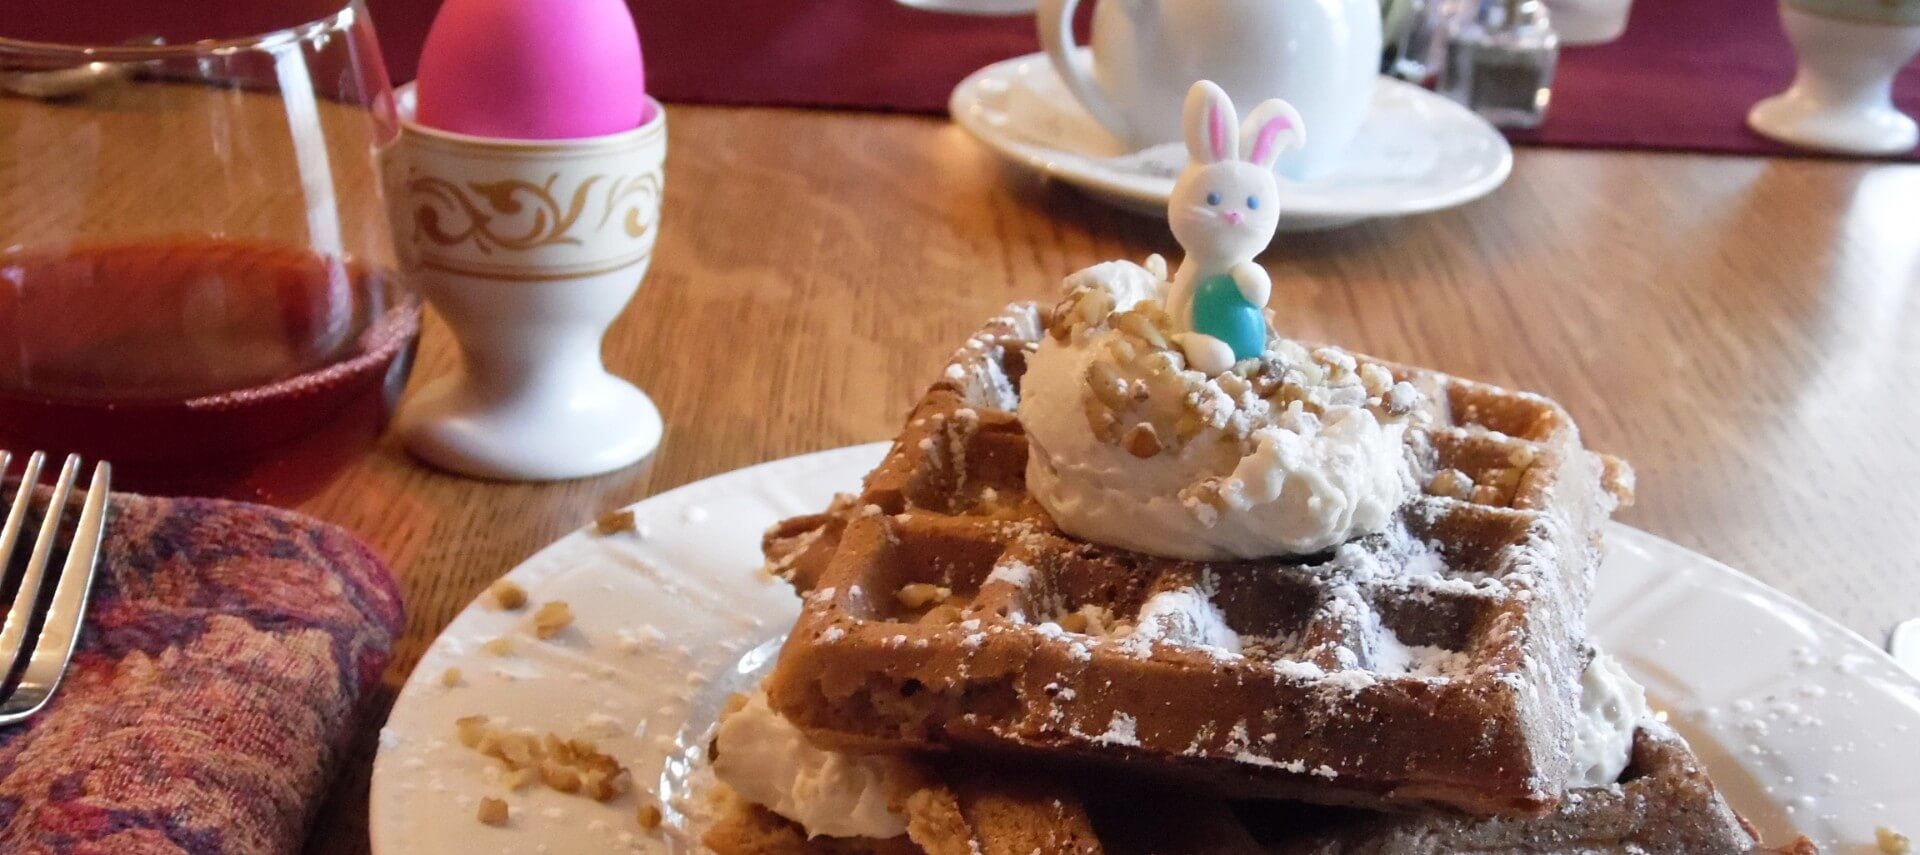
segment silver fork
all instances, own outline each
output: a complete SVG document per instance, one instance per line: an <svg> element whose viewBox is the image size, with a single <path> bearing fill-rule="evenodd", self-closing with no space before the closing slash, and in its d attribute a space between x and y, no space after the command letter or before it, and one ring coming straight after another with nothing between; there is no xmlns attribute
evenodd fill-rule
<svg viewBox="0 0 1920 855"><path fill-rule="evenodd" d="M53 595L44 612L40 609L40 593L60 532L60 525L81 462L78 455L69 455L61 469L13 601L0 630L0 680L17 669L31 629L40 629L18 682L0 703L0 727L23 721L45 707L60 684L80 632L98 562L111 469L106 462L97 463ZM0 570L9 567L26 523L26 517L47 456L40 451L29 456L13 504L0 531ZM0 450L0 477L11 468L11 455Z"/></svg>

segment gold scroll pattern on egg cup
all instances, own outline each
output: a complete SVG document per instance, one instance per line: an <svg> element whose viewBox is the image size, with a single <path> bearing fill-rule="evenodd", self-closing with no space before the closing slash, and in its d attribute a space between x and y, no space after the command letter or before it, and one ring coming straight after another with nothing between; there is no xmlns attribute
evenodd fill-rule
<svg viewBox="0 0 1920 855"><path fill-rule="evenodd" d="M514 178L461 184L431 175L416 175L407 181L407 199L414 218L415 246L422 248L422 263L433 269L499 279L560 279L607 273L640 263L653 254L653 234L660 210L660 175L651 171L637 175L589 175L568 192L556 188L562 173L551 173L541 184ZM492 265L455 260L432 252L432 248L466 248L487 257L499 252L528 252L551 246L587 247L583 236L612 229L625 235L630 253L540 272L525 265Z"/></svg>
<svg viewBox="0 0 1920 855"><path fill-rule="evenodd" d="M418 266L430 270L498 281L546 282L596 276L648 263L655 242L662 198L666 136L664 110L639 129L605 137L547 142L469 137L419 126L403 113L403 179L397 187L396 225L404 225L402 238Z"/></svg>
<svg viewBox="0 0 1920 855"><path fill-rule="evenodd" d="M651 256L663 182L657 170L633 175L592 174L567 191L556 189L563 175L555 171L539 183L517 178L459 183L442 177L420 174L410 177L406 188L414 235L423 266L457 274L538 281L606 273L644 262ZM609 230L624 234L627 251L610 259L595 259L578 265L552 266L504 263L488 264L450 258L432 249L466 249L468 254L522 253L543 248L567 246L586 249L588 236L603 237Z"/></svg>

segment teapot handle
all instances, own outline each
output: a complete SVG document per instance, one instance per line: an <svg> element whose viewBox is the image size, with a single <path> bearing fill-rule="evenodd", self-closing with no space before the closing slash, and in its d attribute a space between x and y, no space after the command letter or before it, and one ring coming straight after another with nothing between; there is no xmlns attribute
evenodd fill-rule
<svg viewBox="0 0 1920 855"><path fill-rule="evenodd" d="M1073 19L1081 0L1039 0L1037 7L1037 24L1041 42L1058 74L1074 96L1101 125L1124 141L1131 143L1133 139L1132 129L1124 114L1094 78L1091 70L1090 55L1082 52L1074 39Z"/></svg>

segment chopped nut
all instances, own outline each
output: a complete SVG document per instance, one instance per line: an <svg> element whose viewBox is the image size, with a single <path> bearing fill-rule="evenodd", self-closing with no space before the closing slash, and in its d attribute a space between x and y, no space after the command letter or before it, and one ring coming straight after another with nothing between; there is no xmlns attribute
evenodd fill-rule
<svg viewBox="0 0 1920 855"><path fill-rule="evenodd" d="M628 508L605 513L597 519L595 525L597 533L601 535L611 535L624 532L637 531L637 524L634 512Z"/></svg>
<svg viewBox="0 0 1920 855"><path fill-rule="evenodd" d="M1384 396L1393 384L1391 373L1383 366L1373 363L1369 363L1360 367L1359 376L1365 391L1372 396Z"/></svg>
<svg viewBox="0 0 1920 855"><path fill-rule="evenodd" d="M460 669L455 667L449 667L441 674L441 682L443 686L451 688L460 685L462 681L462 673Z"/></svg>
<svg viewBox="0 0 1920 855"><path fill-rule="evenodd" d="M1151 424L1141 423L1131 428L1123 438L1124 445L1130 454L1141 459L1151 458L1163 449L1155 429Z"/></svg>
<svg viewBox="0 0 1920 855"><path fill-rule="evenodd" d="M477 814L477 818L480 823L493 827L504 827L508 822L510 817L507 803L499 798L485 797L480 800Z"/></svg>
<svg viewBox="0 0 1920 855"><path fill-rule="evenodd" d="M930 603L941 603L948 599L953 592L948 588L927 583L911 583L900 588L895 597L905 608L918 609L926 606Z"/></svg>
<svg viewBox="0 0 1920 855"><path fill-rule="evenodd" d="M577 753L569 742L552 733L547 733L543 739L542 744L547 757L556 762L563 764L571 764L576 761Z"/></svg>
<svg viewBox="0 0 1920 855"><path fill-rule="evenodd" d="M607 776L601 772L589 770L578 775L579 793L599 802L604 802L610 799L613 795L609 786Z"/></svg>
<svg viewBox="0 0 1920 855"><path fill-rule="evenodd" d="M661 825L663 818L661 810L654 804L644 804L637 810L637 820L642 828L650 831L656 829Z"/></svg>
<svg viewBox="0 0 1920 855"><path fill-rule="evenodd" d="M1531 465L1534 461L1536 453L1532 448L1523 446L1514 448L1509 455L1509 462L1512 467L1523 469Z"/></svg>
<svg viewBox="0 0 1920 855"><path fill-rule="evenodd" d="M1089 365L1087 381L1096 399L1111 408L1118 409L1126 406L1128 402L1128 384L1115 367L1109 363L1096 361Z"/></svg>
<svg viewBox="0 0 1920 855"><path fill-rule="evenodd" d="M485 651L496 656L506 656L512 653L512 643L510 637L502 636L490 640L482 645Z"/></svg>
<svg viewBox="0 0 1920 855"><path fill-rule="evenodd" d="M540 640L550 640L573 622L574 616L570 607L565 601L553 601L542 606L534 615L534 633Z"/></svg>
<svg viewBox="0 0 1920 855"><path fill-rule="evenodd" d="M1154 347L1163 349L1169 346L1166 338L1143 313L1135 311L1129 311L1114 317L1114 326L1121 331L1145 340Z"/></svg>
<svg viewBox="0 0 1920 855"><path fill-rule="evenodd" d="M554 733L539 734L531 730L508 730L491 725L486 717L475 715L455 720L461 743L501 762L506 770L499 778L510 790L518 791L536 779L557 792L570 794L581 793L602 803L632 790L631 774L611 756L600 752L593 740L582 738L563 738Z"/></svg>
<svg viewBox="0 0 1920 855"><path fill-rule="evenodd" d="M489 593L498 608L510 611L522 608L527 603L527 594L520 586L513 582L505 579L499 579L489 587Z"/></svg>
<svg viewBox="0 0 1920 855"><path fill-rule="evenodd" d="M536 771L530 768L508 770L501 780L509 789L516 792L523 789L535 779Z"/></svg>
<svg viewBox="0 0 1920 855"><path fill-rule="evenodd" d="M1118 422L1110 409L1106 408L1096 396L1083 399L1084 410L1091 430L1097 436L1108 436Z"/></svg>
<svg viewBox="0 0 1920 855"><path fill-rule="evenodd" d="M512 768L521 768L536 764L540 759L540 745L532 734L521 732L501 734L498 744L498 756Z"/></svg>
<svg viewBox="0 0 1920 855"><path fill-rule="evenodd" d="M483 715L472 715L457 719L455 723L458 739L462 745L468 748L478 748L489 729L489 719Z"/></svg>
<svg viewBox="0 0 1920 855"><path fill-rule="evenodd" d="M580 774L572 768L553 760L548 760L540 765L540 778L547 787L562 793L575 793L579 791L582 783Z"/></svg>
<svg viewBox="0 0 1920 855"><path fill-rule="evenodd" d="M1382 397L1382 407L1389 416L1399 417L1411 413L1419 400L1420 394L1410 383L1400 382L1390 387Z"/></svg>
<svg viewBox="0 0 1920 855"><path fill-rule="evenodd" d="M1238 400L1252 390L1251 382L1238 374L1230 372L1217 377L1216 382L1222 391L1232 398Z"/></svg>
<svg viewBox="0 0 1920 855"><path fill-rule="evenodd" d="M498 758L500 754L500 744L502 733L496 729L488 728L481 733L476 743L471 748L487 756Z"/></svg>
<svg viewBox="0 0 1920 855"><path fill-rule="evenodd" d="M1115 299L1112 294L1104 290L1087 290L1083 295L1076 307L1076 315L1080 318L1093 323L1101 322L1113 312L1116 306Z"/></svg>
<svg viewBox="0 0 1920 855"><path fill-rule="evenodd" d="M599 770L588 771L582 777L582 793L598 802L606 802L630 790L631 786L631 776L623 769L611 773Z"/></svg>
<svg viewBox="0 0 1920 855"><path fill-rule="evenodd" d="M1879 850L1887 855L1906 855L1914 850L1909 837L1886 826L1876 827L1876 840Z"/></svg>
<svg viewBox="0 0 1920 855"><path fill-rule="evenodd" d="M1073 633L1085 633L1090 625L1088 619L1083 613L1077 611L1062 615L1057 622L1063 630Z"/></svg>
<svg viewBox="0 0 1920 855"><path fill-rule="evenodd" d="M1171 318L1160 301L1146 301L1134 304L1132 311L1140 315L1150 322L1155 328L1164 332L1173 326Z"/></svg>

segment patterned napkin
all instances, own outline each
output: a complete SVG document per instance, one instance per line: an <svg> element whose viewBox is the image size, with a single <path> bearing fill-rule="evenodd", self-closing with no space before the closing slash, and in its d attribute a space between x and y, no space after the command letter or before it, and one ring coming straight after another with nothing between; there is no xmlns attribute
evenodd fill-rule
<svg viewBox="0 0 1920 855"><path fill-rule="evenodd" d="M114 499L87 627L65 680L49 709L25 724L0 730L0 852L156 855L163 853L294 853L353 733L360 700L377 685L403 621L399 595L388 570L361 542L338 529L286 511L222 501L121 496Z"/></svg>

